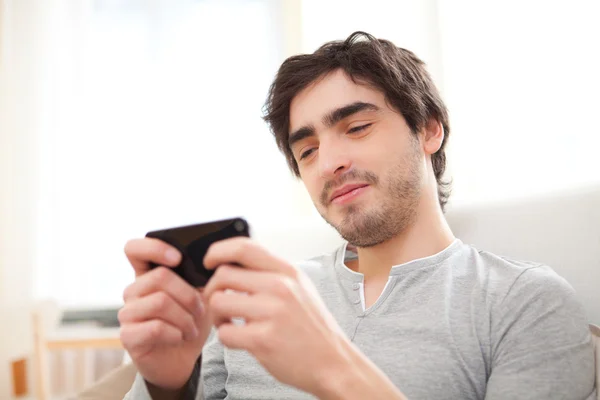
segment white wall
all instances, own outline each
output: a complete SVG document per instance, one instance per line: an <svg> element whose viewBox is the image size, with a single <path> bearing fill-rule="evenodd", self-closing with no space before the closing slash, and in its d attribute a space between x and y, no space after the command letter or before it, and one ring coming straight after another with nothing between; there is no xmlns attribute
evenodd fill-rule
<svg viewBox="0 0 600 400"><path fill-rule="evenodd" d="M430 71L438 87L443 87L443 79L440 48L439 32L437 22L438 12L437 0L397 0L393 1L383 0L371 0L367 2L359 0L330 0L326 1L312 0L302 0L302 10L303 52L312 52L326 42L333 40L342 40L355 31L365 31L379 38L390 40L397 45L408 49L414 52L427 63Z"/></svg>
<svg viewBox="0 0 600 400"><path fill-rule="evenodd" d="M519 0L493 1L440 1L440 31L445 99L449 108L452 131L449 152L450 171L454 178L454 203L495 201L551 192L600 182L600 158L597 150L600 146L600 128L597 117L600 106L600 45L600 2L584 0L566 1Z"/></svg>

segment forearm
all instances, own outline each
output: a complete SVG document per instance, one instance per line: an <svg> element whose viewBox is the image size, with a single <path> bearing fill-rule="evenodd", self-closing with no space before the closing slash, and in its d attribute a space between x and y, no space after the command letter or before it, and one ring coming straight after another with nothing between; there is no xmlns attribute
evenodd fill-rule
<svg viewBox="0 0 600 400"><path fill-rule="evenodd" d="M153 385L148 382L145 382L150 396L153 400L194 400L201 397L197 397L198 387L200 376L200 371L202 360L202 356L200 356L197 361L190 377L184 386L177 390L173 390L160 388Z"/></svg>
<svg viewBox="0 0 600 400"><path fill-rule="evenodd" d="M334 370L329 372L322 383L318 396L322 400L337 400L342 399L347 400L373 398L377 398L395 400L408 400L382 371L363 354L351 344L348 343L343 346L345 349L342 361Z"/></svg>

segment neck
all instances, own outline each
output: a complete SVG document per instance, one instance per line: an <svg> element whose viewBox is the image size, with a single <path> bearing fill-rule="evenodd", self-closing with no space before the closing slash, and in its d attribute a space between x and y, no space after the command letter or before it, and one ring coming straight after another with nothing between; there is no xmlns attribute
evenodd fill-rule
<svg viewBox="0 0 600 400"><path fill-rule="evenodd" d="M388 276L392 266L406 263L413 260L433 255L445 249L453 242L455 238L437 202L437 195L430 198L424 196L419 203L415 220L403 231L398 235L376 246L365 248L357 248L358 256L358 262L348 267L363 274L366 279Z"/></svg>

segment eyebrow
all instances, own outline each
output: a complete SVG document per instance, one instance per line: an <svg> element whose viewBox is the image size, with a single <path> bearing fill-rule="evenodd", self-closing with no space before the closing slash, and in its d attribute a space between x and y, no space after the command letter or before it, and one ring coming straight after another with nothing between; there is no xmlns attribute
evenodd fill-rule
<svg viewBox="0 0 600 400"><path fill-rule="evenodd" d="M324 125L329 128L335 125L342 120L352 115L362 111L379 111L379 107L371 103L360 102L357 102L344 106L334 110L325 116L324 115L323 121Z"/></svg>
<svg viewBox="0 0 600 400"><path fill-rule="evenodd" d="M328 128L332 127L344 119L359 112L366 111L378 111L381 109L374 104L363 102L355 102L348 105L335 109L323 117L323 124ZM288 146L291 148L295 143L304 139L315 135L316 131L314 125L310 124L300 128L290 134L288 140Z"/></svg>

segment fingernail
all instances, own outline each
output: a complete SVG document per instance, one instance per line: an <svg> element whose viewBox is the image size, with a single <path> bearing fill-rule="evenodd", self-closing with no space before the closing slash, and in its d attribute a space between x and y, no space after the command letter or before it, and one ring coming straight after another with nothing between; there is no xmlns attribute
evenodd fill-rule
<svg viewBox="0 0 600 400"><path fill-rule="evenodd" d="M179 256L180 258L178 251L177 251L173 249L169 249L165 252L165 256L168 262L169 261L171 263L177 263L179 260Z"/></svg>

